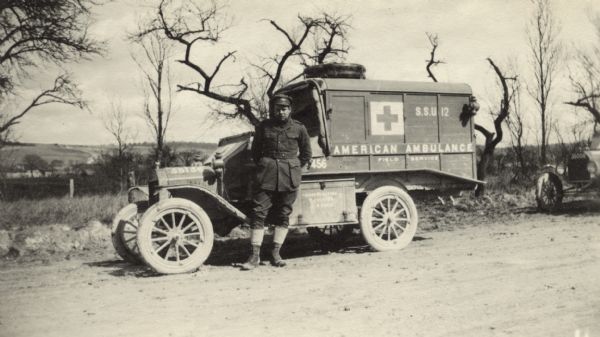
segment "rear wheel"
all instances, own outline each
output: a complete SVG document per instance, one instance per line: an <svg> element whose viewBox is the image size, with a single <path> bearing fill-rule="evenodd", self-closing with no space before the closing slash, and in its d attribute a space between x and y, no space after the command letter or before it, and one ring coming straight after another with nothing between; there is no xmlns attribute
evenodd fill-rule
<svg viewBox="0 0 600 337"><path fill-rule="evenodd" d="M212 249L214 236L211 220L203 209L196 204L188 200L179 198L172 198L159 202L148 209L141 218L137 238L141 255L146 263L159 273L170 274L194 271L202 265L209 255Z"/></svg>
<svg viewBox="0 0 600 337"><path fill-rule="evenodd" d="M418 216L416 207L412 199L407 192L395 186L384 186L376 189L370 193L365 199L361 208L361 221L360 225L362 235L370 246L379 251L398 250L407 246L412 240L417 230Z"/></svg>
<svg viewBox="0 0 600 337"><path fill-rule="evenodd" d="M544 173L538 177L536 184L536 200L539 211L552 212L557 210L561 205L563 196L562 185L559 178L549 173Z"/></svg>

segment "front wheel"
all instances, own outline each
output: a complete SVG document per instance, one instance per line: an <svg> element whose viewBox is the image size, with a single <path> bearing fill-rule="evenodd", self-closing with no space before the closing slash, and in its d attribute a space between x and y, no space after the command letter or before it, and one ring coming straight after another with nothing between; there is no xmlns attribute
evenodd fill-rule
<svg viewBox="0 0 600 337"><path fill-rule="evenodd" d="M542 211L549 212L555 211L561 206L563 195L562 185L559 179L555 176L549 173L544 173L539 176L536 182L536 200L538 208Z"/></svg>
<svg viewBox="0 0 600 337"><path fill-rule="evenodd" d="M140 253L145 262L157 272L165 274L185 273L195 270L201 266L210 254L213 245L214 235L211 220L203 209L196 204L188 200L179 198L172 198L159 202L148 209L141 218L137 236Z"/></svg>
<svg viewBox="0 0 600 337"><path fill-rule="evenodd" d="M417 230L418 216L416 207L412 199L407 192L395 186L382 186L369 193L362 204L360 220L361 233L369 245L378 251L398 250L407 246L412 240Z"/></svg>

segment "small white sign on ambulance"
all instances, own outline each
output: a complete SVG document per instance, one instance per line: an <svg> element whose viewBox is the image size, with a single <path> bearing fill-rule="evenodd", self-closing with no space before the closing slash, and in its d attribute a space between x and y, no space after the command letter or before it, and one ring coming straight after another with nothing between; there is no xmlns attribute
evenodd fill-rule
<svg viewBox="0 0 600 337"><path fill-rule="evenodd" d="M404 135L404 125L403 106L403 102L386 102L370 101L370 108L371 135L397 135L401 136Z"/></svg>

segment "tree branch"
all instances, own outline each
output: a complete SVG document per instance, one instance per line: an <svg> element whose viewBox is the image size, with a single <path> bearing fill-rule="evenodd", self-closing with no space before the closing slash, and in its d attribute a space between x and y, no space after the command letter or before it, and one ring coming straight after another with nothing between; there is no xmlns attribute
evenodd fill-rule
<svg viewBox="0 0 600 337"><path fill-rule="evenodd" d="M594 117L595 121L600 122L600 111L587 101L590 99L596 99L600 98L600 95L590 95L592 96L583 97L581 98L576 101L571 101L563 102L566 104L587 109L592 115Z"/></svg>
<svg viewBox="0 0 600 337"><path fill-rule="evenodd" d="M104 49L103 43L90 38L87 30L90 19L90 13L89 8L98 3L88 0L54 0L52 1L6 1L0 8L0 27L4 33L0 37L0 71L2 79L1 94L14 87L13 81L29 76L29 71L47 62L55 63L60 65L72 61L76 61L95 54L101 54Z"/></svg>
<svg viewBox="0 0 600 337"><path fill-rule="evenodd" d="M436 77L433 73L431 69L434 66L444 63L443 61L435 59L435 53L439 45L439 39L437 34L433 34L428 32L426 34L430 43L432 48L430 54L430 59L425 61L427 62L426 68L428 75L428 77L432 79L434 82L438 82L437 78Z"/></svg>
<svg viewBox="0 0 600 337"><path fill-rule="evenodd" d="M209 90L210 89L210 85L212 81L215 77L220 69L222 65L226 60L235 55L236 51L234 51L228 53L224 56L222 58L218 63L215 68L213 72L206 81L205 86L205 90Z"/></svg>
<svg viewBox="0 0 600 337"><path fill-rule="evenodd" d="M494 70L501 84L502 90L502 98L500 104L500 110L497 116L494 121L494 124L496 132L496 136L490 146L494 147L503 140L503 135L502 124L504 120L505 120L509 113L510 105L510 95L507 83L507 78L493 61L491 58L486 58Z"/></svg>
<svg viewBox="0 0 600 337"><path fill-rule="evenodd" d="M156 17L137 32L132 38L140 38L154 31L160 31L169 39L185 47L183 58L176 61L191 69L200 76L202 80L191 85L177 85L177 91L190 91L220 102L235 105L239 115L246 117L252 123L257 125L258 119L253 115L249 100L243 99L247 86L242 78L239 85L240 89L230 95L216 92L213 87L213 83L227 60L235 57L236 51L229 52L220 59L210 73L205 69L209 68L191 59L191 53L193 46L195 51L200 42L219 42L220 34L228 28L227 17L221 14L222 7L213 0L203 8L191 1L185 0L177 9L167 10L168 1L162 0L159 4ZM170 18L167 14L173 13Z"/></svg>
<svg viewBox="0 0 600 337"><path fill-rule="evenodd" d="M475 123L474 128L476 130L482 133L486 139L486 144L489 142L491 142L491 140L495 134L484 127L482 125Z"/></svg>
<svg viewBox="0 0 600 337"><path fill-rule="evenodd" d="M6 132L13 126L19 123L21 118L22 118L33 109L40 106L53 103L58 103L76 106L82 109L85 105L85 103L80 97L80 93L76 85L70 81L69 77L66 73L57 77L52 88L44 90L34 98L26 108L19 113L9 118L0 125L0 134L4 134Z"/></svg>
<svg viewBox="0 0 600 337"><path fill-rule="evenodd" d="M274 21L270 20L271 25L272 25L285 36L290 44L289 49L285 52L281 58L277 63L277 65L275 73L272 77L273 79L269 85L266 92L268 97L272 97L273 93L279 82L281 78L283 69L288 59L298 51L310 32L317 24L316 20L309 18L304 18L298 15L298 18L304 26L304 30L296 42L291 36Z"/></svg>

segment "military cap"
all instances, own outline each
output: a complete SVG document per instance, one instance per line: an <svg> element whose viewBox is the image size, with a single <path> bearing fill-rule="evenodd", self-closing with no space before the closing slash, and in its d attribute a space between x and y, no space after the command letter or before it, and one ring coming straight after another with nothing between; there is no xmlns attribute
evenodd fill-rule
<svg viewBox="0 0 600 337"><path fill-rule="evenodd" d="M277 94L272 97L271 101L273 105L278 104L282 105L286 105L291 106L292 104L292 99L290 96L283 94Z"/></svg>

